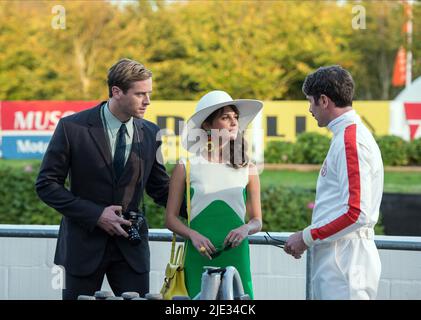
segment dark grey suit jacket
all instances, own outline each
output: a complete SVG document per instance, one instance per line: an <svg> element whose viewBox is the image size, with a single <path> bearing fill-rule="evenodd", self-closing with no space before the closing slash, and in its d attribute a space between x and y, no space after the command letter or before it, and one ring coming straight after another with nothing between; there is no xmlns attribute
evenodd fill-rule
<svg viewBox="0 0 421 320"><path fill-rule="evenodd" d="M101 104L91 109L83 111L61 119L58 124L45 154L36 183L36 190L40 198L63 215L60 227L54 263L65 266L66 272L78 276L89 275L96 271L104 254L107 242L111 237L96 224L105 207L112 205L121 205L125 211L138 211L144 189L158 205L165 206L168 195L169 179L164 166L159 163L156 157L161 143L155 139L159 127L149 121L141 119L134 119L134 132L132 148L121 178L117 181L113 171L112 158L100 114ZM114 238L124 257L134 270L140 273L150 271L150 255L148 241L148 227L146 222L141 231L142 241L139 246L131 246L126 238L118 237ZM69 176L70 190L64 187L67 176ZM185 205L182 210L185 215Z"/></svg>

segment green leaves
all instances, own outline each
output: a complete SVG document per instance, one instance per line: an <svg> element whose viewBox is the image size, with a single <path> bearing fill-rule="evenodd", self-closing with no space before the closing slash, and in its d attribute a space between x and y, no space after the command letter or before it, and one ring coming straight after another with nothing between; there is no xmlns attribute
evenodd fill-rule
<svg viewBox="0 0 421 320"><path fill-rule="evenodd" d="M5 224L59 224L61 216L42 202L39 199L35 191L35 179L39 169L39 163L34 161L35 165L26 167L16 167L0 166L0 223Z"/></svg>
<svg viewBox="0 0 421 320"><path fill-rule="evenodd" d="M381 151L383 161L384 165L395 166L400 166L409 164L408 156L409 146L408 142L399 137L395 136L383 136L376 139L378 144Z"/></svg>
<svg viewBox="0 0 421 320"><path fill-rule="evenodd" d="M271 141L267 143L265 150L265 163L286 163L309 164L322 164L328 152L330 145L330 138L317 133L307 132L299 135L295 143L283 141ZM421 138L408 142L399 137L387 135L385 136L375 137L381 152L384 165L389 166L421 165Z"/></svg>
<svg viewBox="0 0 421 320"><path fill-rule="evenodd" d="M62 216L57 212L43 203L35 193L35 180L39 170L40 161L31 161L28 166L25 161L21 162L3 160L0 164L0 224L59 224ZM285 232L299 230L305 227L310 223L312 210L314 206L315 196L314 190L301 187L302 183L298 181L294 186L284 186L267 182L262 185L261 195L263 219L263 231L278 231ZM165 209L157 205L145 193L145 200L146 214L150 228L164 228ZM173 170L173 165L167 168L169 173ZM314 176L314 182L318 179Z"/></svg>
<svg viewBox="0 0 421 320"><path fill-rule="evenodd" d="M233 97L256 98L261 100L304 99L301 88L305 75L322 65L340 64L349 69L353 75L357 86L356 99L392 99L401 88L391 88L390 82L396 50L406 42L402 33L403 9L401 2L376 2L368 1L358 2L366 9L367 29L355 30L351 26L353 2L349 1L341 5L334 1L151 1L142 0L121 5L106 0L86 2L62 0L61 4L66 10L66 29L52 29L51 1L22 2L0 1L0 100L38 99L57 100L95 100L107 97L106 76L108 68L120 58L127 57L141 61L154 73L154 100L195 100L210 90L221 89L230 93ZM413 48L414 63L413 78L421 74L421 19L414 19ZM421 15L421 6L414 3L414 17Z"/></svg>
<svg viewBox="0 0 421 320"><path fill-rule="evenodd" d="M317 164L322 164L328 152L330 145L330 138L317 133L306 132L299 135L298 136L294 146L294 157L296 163Z"/></svg>
<svg viewBox="0 0 421 320"><path fill-rule="evenodd" d="M411 141L409 145L408 156L409 154L409 161L411 165L421 165L421 138L419 138Z"/></svg>
<svg viewBox="0 0 421 320"><path fill-rule="evenodd" d="M293 143L289 142L279 141L271 141L266 144L264 158L266 163L293 163L294 158L294 147Z"/></svg>
<svg viewBox="0 0 421 320"><path fill-rule="evenodd" d="M313 164L322 164L328 152L330 145L330 138L320 134L311 132L307 132L299 134L295 143L280 141L273 141L268 143L265 150L265 163L290 163Z"/></svg>
<svg viewBox="0 0 421 320"><path fill-rule="evenodd" d="M270 186L262 191L261 197L263 220L263 231L277 231L284 232L297 230L301 230L310 224L312 211L309 204L313 202L315 198L315 192L310 190L295 188L290 188L279 186Z"/></svg>

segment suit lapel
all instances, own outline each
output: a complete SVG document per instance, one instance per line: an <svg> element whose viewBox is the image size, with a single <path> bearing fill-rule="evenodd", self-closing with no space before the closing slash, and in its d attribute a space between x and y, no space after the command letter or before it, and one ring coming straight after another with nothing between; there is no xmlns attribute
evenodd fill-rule
<svg viewBox="0 0 421 320"><path fill-rule="evenodd" d="M91 136L95 143L95 145L103 158L104 161L108 167L113 173L112 163L112 159L109 146L109 143L106 137L101 117L101 107L104 103L103 101L100 105L93 109L91 114L89 118L89 132Z"/></svg>

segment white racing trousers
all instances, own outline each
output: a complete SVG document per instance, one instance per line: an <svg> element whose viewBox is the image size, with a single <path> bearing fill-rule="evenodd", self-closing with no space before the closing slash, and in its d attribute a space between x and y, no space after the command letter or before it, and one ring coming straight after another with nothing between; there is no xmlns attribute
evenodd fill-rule
<svg viewBox="0 0 421 320"><path fill-rule="evenodd" d="M369 300L376 298L381 271L381 263L378 251L374 242L374 231L370 228L362 228L335 241L315 245L312 249L312 299L321 300Z"/></svg>

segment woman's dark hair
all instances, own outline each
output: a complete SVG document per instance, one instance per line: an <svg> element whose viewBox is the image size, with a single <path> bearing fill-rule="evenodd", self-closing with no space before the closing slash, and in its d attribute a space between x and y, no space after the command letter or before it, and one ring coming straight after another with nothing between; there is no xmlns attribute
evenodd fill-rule
<svg viewBox="0 0 421 320"><path fill-rule="evenodd" d="M229 151L229 162L232 167L237 169L238 168L244 167L249 164L249 159L247 155L247 143L242 132L239 131L235 140L230 140L229 144L223 148L230 148L228 149L224 149L221 153L225 154ZM220 108L216 110L205 119L203 123L207 123L211 126L214 120L222 115L225 107L229 107L239 116L240 114L238 108L234 105L229 105Z"/></svg>
<svg viewBox="0 0 421 320"><path fill-rule="evenodd" d="M352 106L352 101L354 93L354 82L350 73L339 65L334 65L332 66L322 67L307 76L303 84L302 90L305 95L312 96L317 104L320 97L323 94L330 98L334 102L337 107L343 107Z"/></svg>

